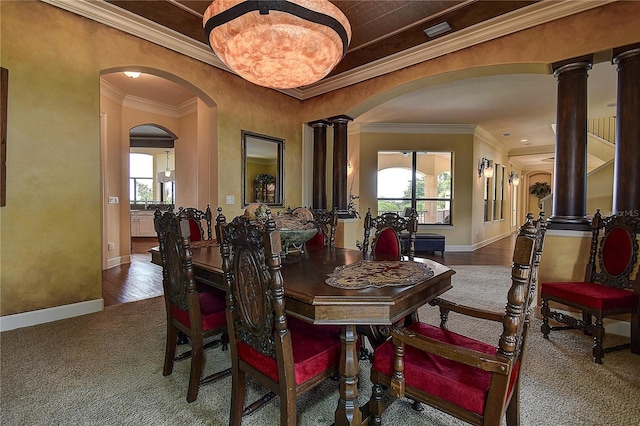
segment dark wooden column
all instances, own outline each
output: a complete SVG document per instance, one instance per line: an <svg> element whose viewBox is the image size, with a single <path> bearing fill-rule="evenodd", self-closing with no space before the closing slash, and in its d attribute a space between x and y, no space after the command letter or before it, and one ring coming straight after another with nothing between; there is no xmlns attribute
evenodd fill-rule
<svg viewBox="0 0 640 426"><path fill-rule="evenodd" d="M588 229L589 222L586 217L587 136L587 74L592 65L592 57L590 55L558 63L553 65L554 75L558 82L555 156L553 196L553 213L549 220L549 228L562 229Z"/></svg>
<svg viewBox="0 0 640 426"><path fill-rule="evenodd" d="M313 174L312 181L313 185L312 194L312 208L317 209L327 209L326 167L327 150L326 146L327 134L326 128L332 124L328 121L324 120L316 120L307 124L313 128L314 141L313 152Z"/></svg>
<svg viewBox="0 0 640 426"><path fill-rule="evenodd" d="M640 215L640 43L613 50L613 63L617 65L618 76L617 97L616 132L614 174L613 213Z"/></svg>
<svg viewBox="0 0 640 426"><path fill-rule="evenodd" d="M333 152L333 205L337 210L340 216L348 216L348 203L347 160L347 148L348 122L353 119L345 114L328 118L333 125L334 129Z"/></svg>

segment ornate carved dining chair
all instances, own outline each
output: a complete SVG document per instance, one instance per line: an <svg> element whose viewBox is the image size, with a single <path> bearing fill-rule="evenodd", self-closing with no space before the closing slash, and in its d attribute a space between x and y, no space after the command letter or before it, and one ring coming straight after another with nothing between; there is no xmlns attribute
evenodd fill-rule
<svg viewBox="0 0 640 426"><path fill-rule="evenodd" d="M410 213L407 217L403 217L395 213L388 212L372 218L371 209L370 207L365 215L364 226L363 251L366 257L369 253L369 240L372 228L376 228L374 238L371 244L371 250L370 254L374 259L383 260L399 260L404 254L410 259L414 259L415 249L415 237L418 229L417 214L415 209L410 209ZM405 230L409 235L409 244L407 250L403 254L401 233Z"/></svg>
<svg viewBox="0 0 640 426"><path fill-rule="evenodd" d="M223 344L221 349L226 350L228 346L228 335L226 327L225 304L225 292L217 291L199 292L196 287L189 243L189 234L190 230L188 220L170 211L163 213L156 211L154 219L155 228L158 235L163 271L163 284L167 321L167 328L163 376L171 375L173 369L174 361L191 358L191 366L187 398L188 403L197 399L200 384L208 383L231 374L231 369L227 369L203 378L201 376L203 367L205 339L210 339L217 335L222 335L218 341L212 340L207 343L207 347ZM176 356L176 349L179 332L187 336L191 343L191 350Z"/></svg>
<svg viewBox="0 0 640 426"><path fill-rule="evenodd" d="M507 425L519 425L519 392L523 353L529 321L530 304L535 295L534 284L531 274L535 259L534 253L537 246L538 230L530 215L519 231L513 254L513 263L511 271L511 285L506 298L507 302L504 314L497 313L465 307L461 309L450 309L478 318L501 322L503 330L496 346L456 333L445 328L417 322L407 327L392 328L392 339L382 344L375 350L371 373L373 391L370 403L373 424L380 424L384 409L397 398L407 397L427 404L472 424L481 425L500 425L505 413Z"/></svg>
<svg viewBox="0 0 640 426"><path fill-rule="evenodd" d="M269 210L267 222L262 226L245 216L240 216L227 223L220 211L216 219L216 235L220 245L224 278L227 296L227 321L229 327L232 367L232 395L230 424L241 425L245 395L246 373L280 397L280 424L296 425L296 397L311 389L338 371L341 347L338 327L319 327L287 316L285 309L285 295L281 267L281 238Z"/></svg>
<svg viewBox="0 0 640 426"><path fill-rule="evenodd" d="M601 363L605 353L630 347L633 353L640 354L640 279L638 275L638 260L640 220L637 216L620 214L603 218L598 210L592 220L592 241L584 281L574 282L545 282L541 284L542 311L543 322L541 329L544 338L548 340L551 330L578 329L593 337L592 357L594 362ZM603 318L619 314L631 314L631 343L607 348L602 347L605 334ZM569 314L551 310L550 302L555 302L579 310L582 314L581 320ZM549 318L566 325L550 327Z"/></svg>
<svg viewBox="0 0 640 426"><path fill-rule="evenodd" d="M200 241L205 239L203 224L203 220L207 229L207 239L212 240L212 212L209 205L207 205L206 210L202 211L193 207L180 207L177 213L187 218L189 222L190 236L190 241Z"/></svg>
<svg viewBox="0 0 640 426"><path fill-rule="evenodd" d="M318 228L318 234L305 244L308 246L326 247L324 246L335 247L335 240L336 228L338 224L338 216L335 206L333 210L321 209L309 209Z"/></svg>

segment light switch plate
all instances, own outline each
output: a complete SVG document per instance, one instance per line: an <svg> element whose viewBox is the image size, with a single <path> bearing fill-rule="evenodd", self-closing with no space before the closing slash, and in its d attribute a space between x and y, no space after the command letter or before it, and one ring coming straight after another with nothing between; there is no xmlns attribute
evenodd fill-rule
<svg viewBox="0 0 640 426"><path fill-rule="evenodd" d="M229 205L233 205L235 202L235 197L232 195L227 195L226 198L226 204Z"/></svg>
<svg viewBox="0 0 640 426"><path fill-rule="evenodd" d="M108 203L111 204L118 204L119 202L119 198L114 196L109 196L108 199Z"/></svg>

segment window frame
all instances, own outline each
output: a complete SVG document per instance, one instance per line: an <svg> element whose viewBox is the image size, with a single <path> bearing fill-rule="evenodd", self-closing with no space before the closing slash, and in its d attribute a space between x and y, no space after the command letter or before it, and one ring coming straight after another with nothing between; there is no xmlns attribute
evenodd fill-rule
<svg viewBox="0 0 640 426"><path fill-rule="evenodd" d="M403 197L379 197L378 188L376 190L376 204L378 207L378 215L387 212L395 212L402 216L404 215L404 211L393 210L395 211L380 209L380 201L388 201L404 203L408 202L418 213L418 224L422 226L428 226L439 225L452 226L452 216L454 178L453 173L454 155L454 151L420 150L381 150L377 152L378 160L377 174L382 170L379 167L381 154L394 154L411 155L411 183L411 198ZM448 173L450 182L449 187L448 196L440 197L420 197L416 196L416 184L419 180L417 177L419 172L417 158L419 153L428 154L449 154L449 170L445 173ZM449 212L444 218L448 217L448 222L425 222L421 219L426 217L426 210L423 216L417 208L418 204L422 202L436 204L442 202L450 208L442 212ZM437 178L443 173L434 174L436 189L437 187ZM438 215L436 206L436 221ZM400 169L404 166L396 166Z"/></svg>

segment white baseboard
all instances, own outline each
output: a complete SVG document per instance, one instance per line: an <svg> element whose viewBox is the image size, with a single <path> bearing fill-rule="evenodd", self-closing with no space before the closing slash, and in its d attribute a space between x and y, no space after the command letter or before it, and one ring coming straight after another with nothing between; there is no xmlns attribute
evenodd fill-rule
<svg viewBox="0 0 640 426"><path fill-rule="evenodd" d="M120 265L123 264L123 258L122 256L118 256L118 257L108 259L107 262L106 269L109 269Z"/></svg>
<svg viewBox="0 0 640 426"><path fill-rule="evenodd" d="M16 329L59 320L102 311L104 307L104 300L101 298L83 302L43 309L4 316L0 317L0 332Z"/></svg>

